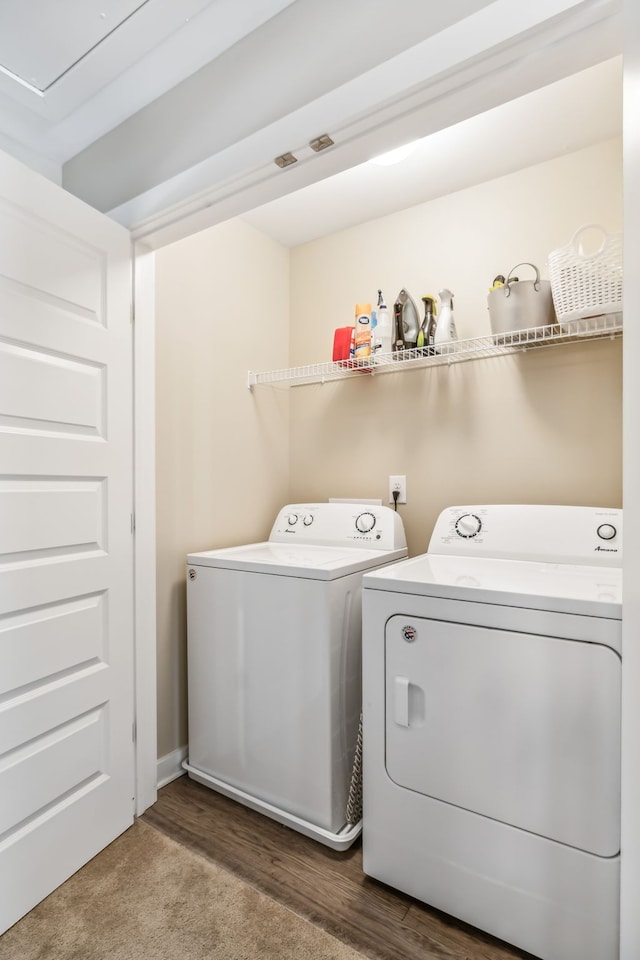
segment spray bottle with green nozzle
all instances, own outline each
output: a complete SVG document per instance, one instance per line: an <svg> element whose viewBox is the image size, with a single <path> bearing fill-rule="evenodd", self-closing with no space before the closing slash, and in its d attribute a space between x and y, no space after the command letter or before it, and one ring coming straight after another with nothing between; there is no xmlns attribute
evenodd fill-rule
<svg viewBox="0 0 640 960"><path fill-rule="evenodd" d="M449 352L444 347L453 341L457 340L457 336L453 313L453 295L451 291L445 288L439 294L441 305L435 329L433 343L435 353Z"/></svg>

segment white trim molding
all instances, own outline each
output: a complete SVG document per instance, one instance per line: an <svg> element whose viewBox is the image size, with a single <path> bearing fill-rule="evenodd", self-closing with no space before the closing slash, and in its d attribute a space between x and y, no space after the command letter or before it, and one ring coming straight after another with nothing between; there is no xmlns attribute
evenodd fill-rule
<svg viewBox="0 0 640 960"><path fill-rule="evenodd" d="M186 773L182 765L188 757L188 746L183 746L164 756L158 759L157 766L157 788L159 789Z"/></svg>
<svg viewBox="0 0 640 960"><path fill-rule="evenodd" d="M623 569L622 722L621 831L621 923L620 960L636 960L640 955L640 914L638 910L640 895L640 733L640 646L637 641L640 629L640 443L637 412L640 401L640 384L637 376L640 336L637 320L640 307L640 278L637 267L640 256L640 116L638 112L638 99L640 95L640 7L636 0L624 0L623 172L624 192L624 299L625 332L623 350L623 499L625 534L625 551Z"/></svg>

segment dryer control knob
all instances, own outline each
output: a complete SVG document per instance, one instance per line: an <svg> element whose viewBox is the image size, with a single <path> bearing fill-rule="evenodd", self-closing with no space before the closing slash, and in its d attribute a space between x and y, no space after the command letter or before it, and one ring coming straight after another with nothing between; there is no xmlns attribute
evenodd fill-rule
<svg viewBox="0 0 640 960"><path fill-rule="evenodd" d="M369 512L365 512L358 516L355 521L355 525L357 530L362 533L368 533L373 529L376 523L375 515Z"/></svg>
<svg viewBox="0 0 640 960"><path fill-rule="evenodd" d="M314 517L312 514L308 514L303 517L303 522L305 526L309 526L313 523L314 519Z"/></svg>
<svg viewBox="0 0 640 960"><path fill-rule="evenodd" d="M471 514L464 514L457 519L455 526L455 532L461 537L466 539L476 537L482 528L482 522L478 516Z"/></svg>
<svg viewBox="0 0 640 960"><path fill-rule="evenodd" d="M601 524L597 529L597 534L601 539L606 540L611 540L616 536L617 532L616 528L611 524L605 523L607 524Z"/></svg>
<svg viewBox="0 0 640 960"><path fill-rule="evenodd" d="M289 514L287 517L287 523L289 526L293 526L298 520L298 516L295 514Z"/></svg>

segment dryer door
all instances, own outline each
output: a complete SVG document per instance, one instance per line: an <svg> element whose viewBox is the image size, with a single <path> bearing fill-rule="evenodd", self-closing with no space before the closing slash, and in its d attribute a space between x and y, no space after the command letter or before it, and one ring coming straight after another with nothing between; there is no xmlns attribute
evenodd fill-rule
<svg viewBox="0 0 640 960"><path fill-rule="evenodd" d="M620 659L612 649L595 644L434 620L394 615L386 624L386 767L389 777L400 786L607 858L619 852L620 758Z"/></svg>

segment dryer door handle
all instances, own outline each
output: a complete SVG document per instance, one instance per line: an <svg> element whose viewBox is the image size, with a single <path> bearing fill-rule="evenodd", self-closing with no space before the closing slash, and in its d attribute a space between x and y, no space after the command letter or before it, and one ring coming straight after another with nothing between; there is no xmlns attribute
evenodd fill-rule
<svg viewBox="0 0 640 960"><path fill-rule="evenodd" d="M394 679L394 720L397 725L409 727L409 678L402 676L396 676Z"/></svg>

